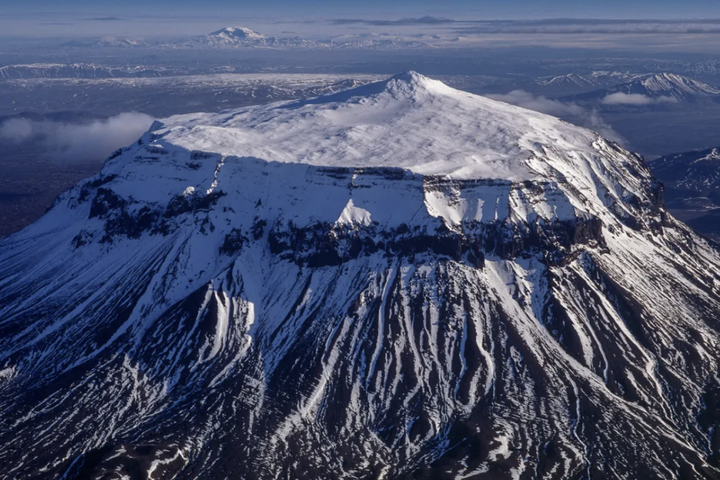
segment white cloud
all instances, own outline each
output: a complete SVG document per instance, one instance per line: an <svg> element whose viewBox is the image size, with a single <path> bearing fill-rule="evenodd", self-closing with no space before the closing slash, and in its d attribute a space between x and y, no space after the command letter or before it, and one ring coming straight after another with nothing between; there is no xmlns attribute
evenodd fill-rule
<svg viewBox="0 0 720 480"><path fill-rule="evenodd" d="M655 98L641 94L631 93L633 94L628 94L620 92L610 94L603 98L601 103L608 105L646 105L664 103L676 103L679 101L674 97L664 96Z"/></svg>
<svg viewBox="0 0 720 480"><path fill-rule="evenodd" d="M586 110L576 104L560 102L560 101L549 99L543 96L536 96L529 92L522 90L515 90L505 94L486 95L490 98L508 103L555 116L570 115L582 115Z"/></svg>
<svg viewBox="0 0 720 480"><path fill-rule="evenodd" d="M111 153L118 148L128 145L138 139L151 126L153 119L149 115L133 112L129 112L105 119L81 124L44 121L36 121L20 118L8 119L0 125L0 140L16 143L31 141L38 143L56 158L69 161L102 161Z"/></svg>
<svg viewBox="0 0 720 480"><path fill-rule="evenodd" d="M604 137L625 146L628 142L619 134L603 119L597 111L593 110L589 110L579 105L572 103L567 103L541 96L536 96L529 92L521 90L515 90L505 94L486 95L490 98L508 103L525 108L561 118L565 120L592 130L596 131Z"/></svg>
<svg viewBox="0 0 720 480"><path fill-rule="evenodd" d="M26 140L32 136L33 130L32 121L22 118L13 118L0 124L0 139L13 141L16 142L21 142Z"/></svg>

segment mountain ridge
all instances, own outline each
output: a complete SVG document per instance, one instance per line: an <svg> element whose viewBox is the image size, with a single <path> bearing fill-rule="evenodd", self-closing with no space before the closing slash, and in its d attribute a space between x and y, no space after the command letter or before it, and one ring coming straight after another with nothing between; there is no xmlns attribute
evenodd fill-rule
<svg viewBox="0 0 720 480"><path fill-rule="evenodd" d="M693 102L720 98L720 89L699 81L684 76L671 73L658 73L644 76L636 80L596 91L563 97L564 100L581 101L598 101L607 105L645 105L658 102L662 103Z"/></svg>

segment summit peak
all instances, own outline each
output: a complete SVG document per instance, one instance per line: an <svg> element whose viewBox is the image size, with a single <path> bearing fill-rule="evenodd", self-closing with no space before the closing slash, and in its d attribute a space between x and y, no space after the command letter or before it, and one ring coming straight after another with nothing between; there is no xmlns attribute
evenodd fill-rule
<svg viewBox="0 0 720 480"><path fill-rule="evenodd" d="M553 177L552 172L561 172L568 177L585 168L578 164L605 155L599 136L594 132L562 122L556 118L458 90L410 70L381 81L330 95L309 99L245 108L213 114L204 113L178 116L163 120L152 132L158 148L181 148L188 151L204 151L226 156L261 159L273 163L289 163L328 167L394 167L408 170L416 174L447 176L459 179L498 179L516 181ZM564 153L561 159L548 155L544 145L562 145Z"/></svg>
<svg viewBox="0 0 720 480"><path fill-rule="evenodd" d="M265 36L246 27L238 26L230 26L211 33L211 35L217 35L215 36L225 35L245 39L259 39L266 38Z"/></svg>
<svg viewBox="0 0 720 480"><path fill-rule="evenodd" d="M392 80L400 81L415 84L422 84L431 80L429 78L415 71L411 70L406 71L395 75L391 77L391 81Z"/></svg>
<svg viewBox="0 0 720 480"><path fill-rule="evenodd" d="M393 76L386 81L388 90L392 90L394 88L406 88L408 87L413 90L433 90L437 91L442 90L449 90L450 88L442 82L432 79L412 70L409 70Z"/></svg>

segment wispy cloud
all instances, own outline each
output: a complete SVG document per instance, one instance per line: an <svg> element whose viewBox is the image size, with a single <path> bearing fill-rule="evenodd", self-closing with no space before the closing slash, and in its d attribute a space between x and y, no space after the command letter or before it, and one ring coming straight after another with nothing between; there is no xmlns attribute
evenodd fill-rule
<svg viewBox="0 0 720 480"><path fill-rule="evenodd" d="M100 17L88 18L85 20L90 21L110 22L123 21L126 19L120 17L112 16L108 16L106 17Z"/></svg>
<svg viewBox="0 0 720 480"><path fill-rule="evenodd" d="M453 19L430 16L422 16L424 17L412 18L406 18L395 20L383 20L361 19L334 19L329 22L336 25L345 25L360 24L374 26L401 26L424 25L440 25L457 23L459 21Z"/></svg>
<svg viewBox="0 0 720 480"><path fill-rule="evenodd" d="M720 19L682 20L637 20L633 19L619 20L597 19L545 19L541 20L526 20L466 21L460 23L471 24L456 29L457 32L465 34L496 34L500 33L509 34L619 34L697 34L720 33Z"/></svg>
<svg viewBox="0 0 720 480"><path fill-rule="evenodd" d="M148 129L152 122L152 117L140 113L130 112L111 117L106 120L100 120L82 124L32 120L24 118L13 118L0 123L0 140L17 144L28 142L38 143L56 158L60 160L80 162L89 161L101 161L116 149L134 142Z"/></svg>
<svg viewBox="0 0 720 480"><path fill-rule="evenodd" d="M641 94L629 94L620 92L616 92L608 95L602 99L601 103L608 105L633 105L638 106L645 105L669 103L677 103L678 101L675 97L663 96L655 98Z"/></svg>
<svg viewBox="0 0 720 480"><path fill-rule="evenodd" d="M628 19L566 19L562 18L529 20L483 20L467 19L459 20L445 17L424 16L416 18L386 19L346 18L331 19L330 23L336 25L399 26L426 25L454 25L457 32L465 34L499 34L506 33L529 34L580 34L587 33L610 34L624 33L633 34L652 33L687 34L720 33L720 19L674 20Z"/></svg>

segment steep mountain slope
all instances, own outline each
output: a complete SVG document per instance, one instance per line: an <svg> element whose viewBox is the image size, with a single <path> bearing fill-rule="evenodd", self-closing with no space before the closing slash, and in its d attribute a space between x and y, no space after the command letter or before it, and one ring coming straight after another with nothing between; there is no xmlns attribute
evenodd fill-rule
<svg viewBox="0 0 720 480"><path fill-rule="evenodd" d="M644 105L655 103L693 102L720 98L720 89L684 76L668 73L659 73L609 88L567 97L568 100L581 101L600 101L609 105Z"/></svg>
<svg viewBox="0 0 720 480"><path fill-rule="evenodd" d="M661 189L640 158L591 132L550 117L459 91L411 72L335 95L212 114L183 115L158 122L137 143L112 155L99 174L60 196L48 214L29 228L0 241L0 456L5 478L452 478L718 478L720 256L715 248L662 211Z"/></svg>

